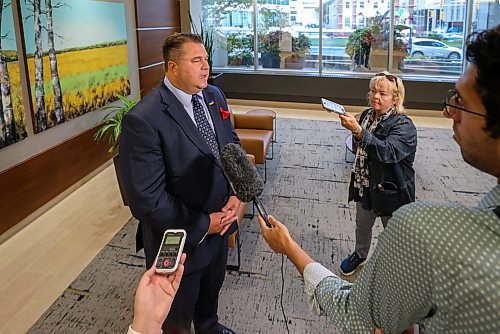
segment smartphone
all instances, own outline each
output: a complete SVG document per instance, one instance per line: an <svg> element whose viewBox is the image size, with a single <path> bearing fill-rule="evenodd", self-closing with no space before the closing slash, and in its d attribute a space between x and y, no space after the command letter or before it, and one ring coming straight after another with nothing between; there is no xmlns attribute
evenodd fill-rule
<svg viewBox="0 0 500 334"><path fill-rule="evenodd" d="M156 263L156 272L160 274L169 274L174 272L177 270L184 247L186 236L186 231L182 229L170 229L165 231L160 248L157 255L155 263Z"/></svg>
<svg viewBox="0 0 500 334"><path fill-rule="evenodd" d="M325 109L329 112L332 112L342 115L346 114L346 112L343 106L339 104L329 100L322 98L321 99L322 105L324 109Z"/></svg>

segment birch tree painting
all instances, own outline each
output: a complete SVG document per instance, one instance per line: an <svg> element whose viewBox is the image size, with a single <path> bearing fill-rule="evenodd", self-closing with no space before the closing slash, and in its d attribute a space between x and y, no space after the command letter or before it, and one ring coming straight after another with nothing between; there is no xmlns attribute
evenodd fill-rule
<svg viewBox="0 0 500 334"><path fill-rule="evenodd" d="M10 79L6 59L3 53L1 44L6 35L3 35L0 29L0 78L1 104L2 107L0 112L1 124L1 128L0 141L2 141L4 146L12 144L17 138L16 134L15 123L10 92ZM2 15L4 11L10 4L0 0L0 28L1 30Z"/></svg>
<svg viewBox="0 0 500 334"><path fill-rule="evenodd" d="M17 58L17 47L15 44L15 36L13 36L13 20L11 6L11 1L0 0L0 148L13 144L26 136L26 131L24 121L24 110L22 107L21 98L19 68Z"/></svg>
<svg viewBox="0 0 500 334"><path fill-rule="evenodd" d="M53 119L56 124L64 123L65 119L62 102L62 94L58 71L57 64L57 59L54 44L53 17L52 12L53 8L52 5L51 0L45 0L46 5L47 25L47 31L48 51L50 63L50 68L53 88L54 94L54 106ZM63 4L59 3L53 7L60 8Z"/></svg>
<svg viewBox="0 0 500 334"><path fill-rule="evenodd" d="M47 129L47 118L45 109L44 94L43 56L42 41L42 37L41 30L42 32L41 17L41 0L30 1L32 5L34 18L35 46L34 62L35 66L35 90L36 102L35 109L36 129L38 133Z"/></svg>
<svg viewBox="0 0 500 334"><path fill-rule="evenodd" d="M21 3L31 91L34 107L35 131L40 132L91 111L98 109L111 102L117 100L117 95L130 95L130 87L126 38L125 9L123 3L82 0L61 1L51 0L25 0Z"/></svg>

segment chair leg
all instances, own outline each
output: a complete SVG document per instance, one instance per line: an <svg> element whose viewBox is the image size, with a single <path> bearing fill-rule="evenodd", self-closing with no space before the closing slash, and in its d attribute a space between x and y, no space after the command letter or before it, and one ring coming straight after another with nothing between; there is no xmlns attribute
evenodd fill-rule
<svg viewBox="0 0 500 334"><path fill-rule="evenodd" d="M267 181L267 159L264 159L264 183L268 182Z"/></svg>
<svg viewBox="0 0 500 334"><path fill-rule="evenodd" d="M240 233L238 230L236 237L236 241L237 259L237 264L235 265L229 265L229 263L226 267L226 270L233 271L239 271L241 263L241 251L240 236L239 238Z"/></svg>
<svg viewBox="0 0 500 334"><path fill-rule="evenodd" d="M267 154L265 158L267 159L265 160L273 160L274 154L274 141L271 141L271 157L267 157Z"/></svg>
<svg viewBox="0 0 500 334"><path fill-rule="evenodd" d="M274 126L273 137L272 142L276 142L277 140L277 118L276 116L273 120L274 122Z"/></svg>

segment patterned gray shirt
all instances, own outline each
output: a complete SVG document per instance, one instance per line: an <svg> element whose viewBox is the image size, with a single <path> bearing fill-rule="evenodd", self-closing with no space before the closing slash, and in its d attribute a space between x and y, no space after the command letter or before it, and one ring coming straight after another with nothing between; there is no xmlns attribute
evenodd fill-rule
<svg viewBox="0 0 500 334"><path fill-rule="evenodd" d="M344 281L317 263L308 264L304 272L305 288L312 309L331 318L342 333L374 333L375 327L381 328L385 334L402 332L412 324L419 323L423 333L500 333L500 221L492 210L500 204L500 185L496 185L482 200L476 208L468 208L459 204L437 204L426 202L417 202L403 207L396 212L387 227L381 235L376 249L354 284Z"/></svg>

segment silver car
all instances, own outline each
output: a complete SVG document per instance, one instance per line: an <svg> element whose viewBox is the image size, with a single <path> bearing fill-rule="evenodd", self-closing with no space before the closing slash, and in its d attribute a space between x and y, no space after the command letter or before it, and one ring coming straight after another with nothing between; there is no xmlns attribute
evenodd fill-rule
<svg viewBox="0 0 500 334"><path fill-rule="evenodd" d="M413 38L411 48L411 56L417 58L421 57L432 58L446 58L454 60L462 59L462 50L455 47L448 46L448 45L440 41L432 39L422 38Z"/></svg>

